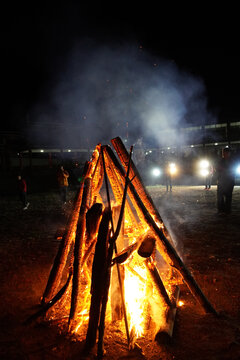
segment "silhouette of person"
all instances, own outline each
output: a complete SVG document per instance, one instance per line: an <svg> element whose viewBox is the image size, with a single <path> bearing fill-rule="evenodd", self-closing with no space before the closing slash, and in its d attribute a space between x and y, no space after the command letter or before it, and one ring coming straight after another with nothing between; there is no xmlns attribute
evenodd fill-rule
<svg viewBox="0 0 240 360"><path fill-rule="evenodd" d="M208 173L207 174L205 180L205 189L208 190L211 188L212 182L213 172L213 168L212 164L209 163L208 167L207 168Z"/></svg>
<svg viewBox="0 0 240 360"><path fill-rule="evenodd" d="M59 187L60 195L61 200L63 204L66 204L67 200L67 197L68 181L69 174L67 170L65 170L63 166L61 166L57 173L57 179Z"/></svg>
<svg viewBox="0 0 240 360"><path fill-rule="evenodd" d="M227 214L231 213L232 197L233 189L235 184L235 180L233 168L233 164L231 156L231 151L229 147L222 149L222 157L218 164L216 169L217 177L217 206L219 214L225 213Z"/></svg>
<svg viewBox="0 0 240 360"><path fill-rule="evenodd" d="M20 175L18 175L18 184L19 196L20 200L22 203L24 207L23 206L23 210L27 210L30 204L27 200L27 184L25 179Z"/></svg>

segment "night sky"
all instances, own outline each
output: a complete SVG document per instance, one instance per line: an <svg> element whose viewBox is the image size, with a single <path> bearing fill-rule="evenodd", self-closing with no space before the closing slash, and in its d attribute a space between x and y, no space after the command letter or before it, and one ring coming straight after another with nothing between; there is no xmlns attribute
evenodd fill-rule
<svg viewBox="0 0 240 360"><path fill-rule="evenodd" d="M111 15L100 10L93 13L85 9L77 2L69 2L65 6L60 2L57 6L50 3L41 2L37 6L35 2L30 7L19 2L16 6L12 4L5 5L3 16L5 20L2 35L2 71L3 107L4 119L1 123L3 129L21 128L25 124L25 120L37 102L46 102L57 78L64 72L66 62L73 48L79 42L84 42L87 49L89 43L116 49L126 43L132 44L146 53L151 54L153 59L163 58L176 65L179 69L202 79L205 85L208 108L220 123L230 118L239 122L240 74L239 65L240 56L235 48L199 47L166 46L161 29L156 25L147 23L146 19L132 15L119 15L117 9L115 14Z"/></svg>

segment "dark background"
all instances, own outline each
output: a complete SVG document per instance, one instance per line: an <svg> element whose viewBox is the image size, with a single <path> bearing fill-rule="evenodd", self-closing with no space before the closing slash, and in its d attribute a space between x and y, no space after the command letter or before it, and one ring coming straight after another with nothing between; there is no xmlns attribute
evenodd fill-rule
<svg viewBox="0 0 240 360"><path fill-rule="evenodd" d="M98 45L117 45L126 42L135 42L146 51L157 57L162 57L176 63L179 68L184 70L203 79L206 89L209 109L215 114L219 122L236 119L239 115L239 83L240 77L238 48L233 46L228 48L218 47L214 41L209 47L199 47L197 41L192 41L190 47L175 43L167 40L166 35L170 30L161 28L161 18L154 17L155 8L151 9L151 16L143 16L144 8L141 16L136 12L123 7L120 10L117 4L114 10L105 8L96 8L94 4L87 9L79 2L70 1L57 3L35 2L30 5L23 2L5 4L2 10L2 74L1 79L3 98L3 105L2 110L3 118L1 123L2 129L12 129L24 127L23 120L30 109L40 99L47 97L52 85L54 74L62 71L62 67L73 46L84 38L93 39ZM177 34L179 29L176 27L172 34Z"/></svg>

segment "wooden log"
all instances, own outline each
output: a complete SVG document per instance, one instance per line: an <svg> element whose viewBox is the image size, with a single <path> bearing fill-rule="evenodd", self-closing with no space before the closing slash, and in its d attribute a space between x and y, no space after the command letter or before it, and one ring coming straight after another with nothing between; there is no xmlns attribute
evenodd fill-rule
<svg viewBox="0 0 240 360"><path fill-rule="evenodd" d="M122 304L121 293L118 276L119 276L118 271L119 270L122 285L124 282L124 268L120 266L118 270L116 266L112 268L111 273L111 285L110 289L111 305L111 315L112 321L122 320L123 316L123 308ZM112 214L114 229L117 227L117 222L119 217L121 206L119 205L117 206L113 206L112 209ZM124 245L124 221L122 221L121 231L117 240L117 247L118 249L122 249Z"/></svg>
<svg viewBox="0 0 240 360"><path fill-rule="evenodd" d="M206 312L209 312L217 315L216 311L203 293L199 286L177 253L173 246L168 240L164 233L163 229L157 225L155 221L146 208L133 185L130 182L129 187L129 195L132 201L133 200L138 212L143 220L146 222L149 227L155 234L159 251L162 256L168 264L179 272L191 292L196 298ZM106 151L109 155L114 163L116 170L125 179L125 173L115 156L110 147L105 147Z"/></svg>
<svg viewBox="0 0 240 360"><path fill-rule="evenodd" d="M108 159L108 162L111 163L111 167L116 177L117 177L123 182L125 178L126 174L124 170L115 155L112 150L109 146L104 146L104 153ZM144 229L143 228L143 224L145 224L145 219L142 213L139 209L134 197L131 192L130 187L129 188L128 195L138 218L138 222L136 219L133 226L135 230L135 231L139 231L140 234Z"/></svg>
<svg viewBox="0 0 240 360"><path fill-rule="evenodd" d="M92 197L93 199L99 197L99 192L102 186L104 177L104 173L103 168L101 156L99 155L95 170L94 171L92 177ZM91 203L92 205L92 200Z"/></svg>
<svg viewBox="0 0 240 360"><path fill-rule="evenodd" d="M98 357L102 358L104 352L103 345L103 341L105 325L105 314L107 305L109 288L110 284L111 274L111 265L113 253L113 249L117 253L116 241L119 235L122 226L122 222L124 214L125 203L126 203L127 190L129 182L129 168L128 166L125 182L124 192L123 194L121 207L117 226L116 230L113 235L110 239L110 243L108 251L107 266L107 285L105 289L103 299L101 313L100 323L99 330L98 353ZM123 308L125 325L128 343L128 346L130 343L129 331L125 304L123 285L121 280L120 269L117 263L118 277ZM107 179L106 172L103 149L102 150L102 155L104 172L106 184L107 195L109 206L110 208L110 198ZM111 215L111 219L112 231L114 228L113 219ZM133 147L130 147L130 159L131 160L132 151ZM129 164L130 165L130 160Z"/></svg>
<svg viewBox="0 0 240 360"><path fill-rule="evenodd" d="M109 224L110 224L111 213L109 208L106 208L103 213L102 219L99 228L98 238L96 244L92 270L91 293L91 301L89 319L88 328L86 337L85 350L87 351L91 350L94 346L96 342L98 325L99 323L102 300L106 283L107 261L108 244L110 228Z"/></svg>
<svg viewBox="0 0 240 360"><path fill-rule="evenodd" d="M112 260L112 262L111 267L115 264L122 264L126 262L135 250L142 257L147 257L151 256L154 251L155 247L155 243L156 241L154 237L153 237L151 233L148 233L141 236L133 243L125 248L120 252L116 254L116 255Z"/></svg>
<svg viewBox="0 0 240 360"><path fill-rule="evenodd" d="M41 309L29 317L25 322L25 324L29 324L31 323L39 317L42 316L44 316L50 308L56 304L62 297L66 292L68 288L72 278L72 272L70 272L67 279L66 283L64 285L59 291L53 298L52 300L45 304L43 306Z"/></svg>
<svg viewBox="0 0 240 360"><path fill-rule="evenodd" d="M84 180L90 169L90 163L86 161L85 166L83 179L81 182L79 190L75 199L74 206L71 216L67 224L65 232L62 239L50 273L49 277L43 296L42 300L42 304L49 302L56 292L60 283L62 278L62 274L65 267L71 245L74 240L75 232L76 232L77 224L79 217L79 212L82 200L82 196L84 187Z"/></svg>
<svg viewBox="0 0 240 360"><path fill-rule="evenodd" d="M164 227L165 236L170 237L170 236L157 209L141 178L141 177L132 159L131 161L131 165L130 169L129 174L130 179L132 179L131 182L135 188L144 205L155 219L159 221ZM129 162L129 155L120 137L113 138L111 141L116 151L121 163L126 171L127 167L127 165Z"/></svg>
<svg viewBox="0 0 240 360"><path fill-rule="evenodd" d="M108 155L108 154L105 150L106 146L102 147L106 164L106 172L117 204L121 204L123 196L125 183L125 178L119 178L115 170L115 167ZM128 199L126 199L125 212L125 219L127 219L132 225L133 226L137 226L137 221L134 214L128 201Z"/></svg>
<svg viewBox="0 0 240 360"><path fill-rule="evenodd" d="M112 260L111 266L113 266L115 264L122 264L128 260L128 259L131 255L140 245L140 241L139 240L125 248L120 252L116 254L116 255Z"/></svg>
<svg viewBox="0 0 240 360"><path fill-rule="evenodd" d="M146 258L150 257L153 253L155 249L156 240L151 233L147 233L144 237L143 241L142 241L140 246L139 247L137 251L140 256Z"/></svg>
<svg viewBox="0 0 240 360"><path fill-rule="evenodd" d="M71 306L69 318L69 330L74 328L74 322L77 317L78 304L80 300L81 296L80 290L81 272L81 263L83 247L86 225L86 218L87 206L89 202L90 191L91 185L91 178L86 178L84 182L84 189L82 198L82 202L79 215L79 221L77 227L75 242L74 253L73 276L71 300Z"/></svg>
<svg viewBox="0 0 240 360"><path fill-rule="evenodd" d="M103 204L101 203L94 203L87 212L86 215L86 228L87 242L89 242L92 240L93 240L97 233L99 226L100 221L102 214L103 208Z"/></svg>
<svg viewBox="0 0 240 360"><path fill-rule="evenodd" d="M178 286L174 286L172 290L172 296L171 303L172 301L172 306L168 308L165 314L165 322L159 329L155 336L155 341L156 341L160 344L167 344L171 342L174 328L175 318L177 309L177 305L180 293L180 290Z"/></svg>
<svg viewBox="0 0 240 360"><path fill-rule="evenodd" d="M81 263L81 268L85 265L89 258L92 253L93 253L95 245L96 245L96 239L94 239L90 242L89 246L85 252L82 258Z"/></svg>
<svg viewBox="0 0 240 360"><path fill-rule="evenodd" d="M158 291L159 295L163 301L165 306L167 307L171 307L173 305L172 304L169 297L167 293L164 285L162 281L159 273L151 258L152 257L145 259L144 263L153 282L157 291Z"/></svg>

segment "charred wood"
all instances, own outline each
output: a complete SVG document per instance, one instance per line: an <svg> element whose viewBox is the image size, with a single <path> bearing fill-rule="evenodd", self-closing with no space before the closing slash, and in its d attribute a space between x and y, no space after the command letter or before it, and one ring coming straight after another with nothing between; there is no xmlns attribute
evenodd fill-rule
<svg viewBox="0 0 240 360"><path fill-rule="evenodd" d="M110 289L111 303L111 311L112 321L122 320L123 316L123 309L121 296L121 292L119 282L119 274L121 278L122 287L124 283L124 268L119 266L120 267L113 267L111 271L111 285ZM119 205L117 206L113 206L112 209L112 214L114 230L117 226L117 222L119 217L121 206ZM122 221L122 224L119 236L118 235L117 241L116 248L120 249L123 248L124 240L124 221Z"/></svg>
<svg viewBox="0 0 240 360"><path fill-rule="evenodd" d="M91 300L89 320L85 348L87 351L92 349L96 343L97 333L99 323L102 301L104 293L104 289L106 286L107 260L108 246L109 235L110 229L110 220L111 214L109 208L106 208L103 213L102 219L99 228L98 238L96 243L95 252L92 269L91 294Z"/></svg>
<svg viewBox="0 0 240 360"><path fill-rule="evenodd" d="M102 357L103 353L103 341L105 325L105 315L107 303L109 289L111 276L111 265L113 253L113 249L117 253L116 241L119 235L122 225L122 221L124 216L124 212L126 200L127 192L129 181L129 177L130 160L129 163L129 168L128 166L125 182L124 192L123 194L120 212L116 230L113 235L110 239L110 243L108 251L107 268L107 286L104 293L101 314L99 333L98 356ZM128 346L130 343L129 331L126 311L124 294L120 271L118 264L117 263L117 268L119 284L122 302L124 317L126 331L128 343ZM110 199L107 178L105 163L104 158L103 147L102 149L102 156L104 172L105 177L107 194L109 206L110 208ZM112 214L111 218L112 230L114 229ZM130 153L130 159L131 161L132 149L133 149L131 146Z"/></svg>
<svg viewBox="0 0 240 360"><path fill-rule="evenodd" d="M135 165L133 161L131 159L131 165L129 175L132 184L136 190L144 205L155 218L155 220L158 220L162 225L163 223L165 235L170 238L170 236L157 209L152 199L147 190ZM113 138L111 141L116 151L121 163L126 171L127 169L127 165L129 161L129 155L125 147L125 146L120 137Z"/></svg>
<svg viewBox="0 0 240 360"><path fill-rule="evenodd" d="M172 297L171 301L172 303L171 307L168 308L165 315L166 315L165 320L165 324L162 325L155 336L155 340L160 344L166 344L170 342L172 338L175 320L176 313L177 309L177 305L180 293L180 290L178 286L175 286L172 290Z"/></svg>
<svg viewBox="0 0 240 360"><path fill-rule="evenodd" d="M150 257L153 253L155 249L156 245L156 241L155 237L151 236L153 235L148 233L144 238L140 246L137 251L140 256L146 258Z"/></svg>
<svg viewBox="0 0 240 360"><path fill-rule="evenodd" d="M71 306L69 318L69 330L72 326L75 319L76 321L78 307L78 303L80 299L81 295L79 289L80 289L81 269L81 260L82 258L83 244L86 226L86 216L87 206L89 202L90 191L91 185L91 178L86 178L84 182L84 189L83 193L82 202L79 215L79 220L76 233L74 252L73 277L73 282L71 298Z"/></svg>
<svg viewBox="0 0 240 360"><path fill-rule="evenodd" d="M136 242L132 244L126 248L121 251L121 252L116 254L116 255L112 260L112 264L110 265L118 264L122 264L127 261L132 254L139 246L139 241L136 241Z"/></svg>
<svg viewBox="0 0 240 360"><path fill-rule="evenodd" d="M194 278L181 259L174 248L165 235L163 229L158 226L146 208L133 185L130 182L129 187L129 192L131 199L133 198L135 204L140 215L148 225L155 234L159 251L162 256L168 264L179 272L191 292L196 298L205 310L206 312L210 312L216 315L218 314L201 290ZM125 173L116 158L110 147L106 147L106 150L111 157L114 162L116 168L123 178L125 177Z"/></svg>
<svg viewBox="0 0 240 360"><path fill-rule="evenodd" d="M91 241L96 236L98 229L102 213L103 209L103 207L102 203L96 203L91 206L91 208L87 211L86 216L86 226L87 242Z"/></svg>
<svg viewBox="0 0 240 360"><path fill-rule="evenodd" d="M115 164L113 163L111 158L106 150L106 146L102 146L103 150L104 156L106 159L106 171L116 202L120 205L121 203L124 191L125 177L119 177L116 171ZM130 221L133 226L137 226L137 221L130 205L128 199L126 199L125 212L126 210L126 218L130 219Z"/></svg>
<svg viewBox="0 0 240 360"><path fill-rule="evenodd" d="M160 296L163 300L166 307L171 307L172 305L172 304L166 290L159 273L154 263L151 258L147 258L144 263L153 282Z"/></svg>
<svg viewBox="0 0 240 360"><path fill-rule="evenodd" d="M56 256L49 277L43 296L42 301L42 305L46 302L50 301L56 292L61 280L63 271L65 267L69 252L72 241L74 241L74 236L76 229L79 216L79 212L81 204L84 185L84 179L80 186L75 202L72 214L66 228L65 232L63 236ZM87 173L89 169L89 161L85 165L85 173Z"/></svg>

